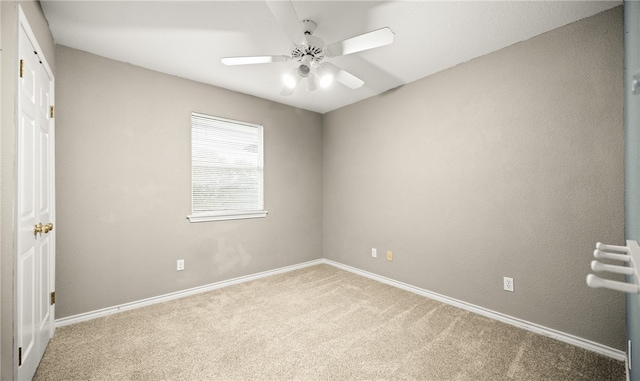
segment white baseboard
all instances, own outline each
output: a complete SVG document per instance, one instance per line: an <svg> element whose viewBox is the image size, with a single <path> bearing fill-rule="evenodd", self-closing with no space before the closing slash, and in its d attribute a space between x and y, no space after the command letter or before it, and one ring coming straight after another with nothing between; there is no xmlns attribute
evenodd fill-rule
<svg viewBox="0 0 640 381"><path fill-rule="evenodd" d="M582 348L621 361L626 361L626 355L624 351L619 350L585 339L533 323L452 298L388 278L327 259L323 259L322 262L336 267L371 279L445 303L507 324L511 325Z"/></svg>
<svg viewBox="0 0 640 381"><path fill-rule="evenodd" d="M594 352L601 354L620 361L626 361L626 355L624 351L619 350L569 334L484 308L404 283L327 259L320 259L223 281L172 293L84 313L55 320L56 328L122 312L142 307L172 300L205 292L274 275L288 272L319 264L326 264L423 296L505 323L585 349Z"/></svg>
<svg viewBox="0 0 640 381"><path fill-rule="evenodd" d="M245 276L240 277L214 283L154 297L88 312L55 320L55 327L57 328L114 314L172 300L205 292L270 276L300 269L307 267L324 263L325 262L321 259L311 261Z"/></svg>

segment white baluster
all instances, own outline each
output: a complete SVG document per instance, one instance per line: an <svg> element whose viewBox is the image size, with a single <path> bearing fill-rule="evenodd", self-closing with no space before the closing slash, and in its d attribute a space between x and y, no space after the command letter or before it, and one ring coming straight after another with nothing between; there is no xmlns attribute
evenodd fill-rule
<svg viewBox="0 0 640 381"><path fill-rule="evenodd" d="M596 288L607 288L612 290L630 293L640 294L640 278L638 274L638 266L640 263L640 246L637 241L627 240L627 246L609 245L598 242L593 254L596 259L604 259L625 262L627 266L604 264L594 259L591 263L591 270L599 272L606 272L630 276L632 282L628 283L604 279L590 273L586 280L589 287Z"/></svg>

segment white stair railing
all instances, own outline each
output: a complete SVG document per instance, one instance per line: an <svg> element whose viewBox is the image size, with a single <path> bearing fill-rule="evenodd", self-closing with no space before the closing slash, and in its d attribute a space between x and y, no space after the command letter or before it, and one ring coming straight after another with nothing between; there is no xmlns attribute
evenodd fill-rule
<svg viewBox="0 0 640 381"><path fill-rule="evenodd" d="M591 269L596 272L608 272L616 274L622 274L630 276L631 283L604 279L592 274L587 275L586 281L589 287L596 288L606 288L627 293L640 294L640 280L638 267L640 264L640 244L634 240L626 240L627 246L608 245L598 242L594 254L595 259L605 259L621 262L623 262L623 265L616 265L604 264L596 260L591 261Z"/></svg>

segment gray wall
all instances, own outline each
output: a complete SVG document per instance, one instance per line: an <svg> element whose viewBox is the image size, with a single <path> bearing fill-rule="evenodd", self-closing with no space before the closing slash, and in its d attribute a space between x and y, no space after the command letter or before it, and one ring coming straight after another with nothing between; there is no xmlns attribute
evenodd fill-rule
<svg viewBox="0 0 640 381"><path fill-rule="evenodd" d="M15 171L15 132L16 128L14 95L17 78L17 4L21 4L24 12L50 68L55 72L54 44L47 22L37 1L0 1L0 79L1 85L0 95L0 178L2 186L0 190L0 305L0 346L1 368L0 379L9 380L13 378L13 369L16 364L13 345L14 286L14 237Z"/></svg>
<svg viewBox="0 0 640 381"><path fill-rule="evenodd" d="M322 115L159 73L57 45L56 58L58 66L56 91L57 259L56 283L57 319L68 316L321 258L322 254ZM265 153L265 206L270 215L262 219L191 223L185 218L191 212L191 146L190 115L192 111L264 125ZM185 271L176 272L176 259L185 259Z"/></svg>
<svg viewBox="0 0 640 381"><path fill-rule="evenodd" d="M623 44L622 7L618 7L350 106L324 115L324 257L489 309L620 349L625 349L624 294L587 288L585 280L596 241L624 245L623 116ZM514 277L515 293L502 291L502 276ZM394 262L386 262L385 251L394 251ZM378 259L370 256L373 248L378 248Z"/></svg>

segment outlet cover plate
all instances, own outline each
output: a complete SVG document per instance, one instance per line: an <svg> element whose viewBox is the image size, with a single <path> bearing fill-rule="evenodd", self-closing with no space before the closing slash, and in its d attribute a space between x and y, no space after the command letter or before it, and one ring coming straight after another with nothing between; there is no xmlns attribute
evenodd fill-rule
<svg viewBox="0 0 640 381"><path fill-rule="evenodd" d="M184 269L184 260L182 259L178 260L177 261L177 271L183 271Z"/></svg>
<svg viewBox="0 0 640 381"><path fill-rule="evenodd" d="M503 279L504 289L505 291L514 292L514 283L513 278L508 277L504 277Z"/></svg>
<svg viewBox="0 0 640 381"><path fill-rule="evenodd" d="M377 256L377 250L376 248L372 248L372 250L371 254L373 258L376 258Z"/></svg>

